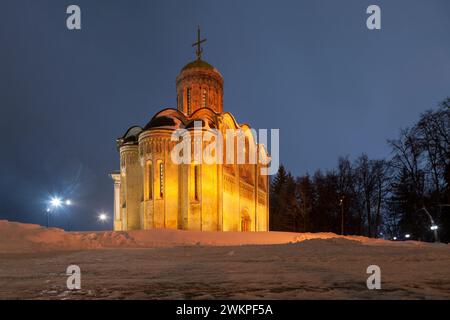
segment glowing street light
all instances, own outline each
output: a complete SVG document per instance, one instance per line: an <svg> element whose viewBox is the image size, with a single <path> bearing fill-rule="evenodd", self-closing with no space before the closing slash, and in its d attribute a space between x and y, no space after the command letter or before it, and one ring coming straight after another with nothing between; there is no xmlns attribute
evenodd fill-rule
<svg viewBox="0 0 450 320"><path fill-rule="evenodd" d="M62 205L62 201L61 199L57 197L53 197L50 201L50 205L55 208L57 208L61 206Z"/></svg>
<svg viewBox="0 0 450 320"><path fill-rule="evenodd" d="M406 234L405 237L407 239L411 238L410 237L410 234Z"/></svg>
<svg viewBox="0 0 450 320"><path fill-rule="evenodd" d="M344 203L345 197L343 196L339 201L339 205L341 208L341 235L344 235Z"/></svg>
<svg viewBox="0 0 450 320"><path fill-rule="evenodd" d="M67 211L67 231L70 231L71 220L70 219L70 215ZM67 207L72 205L72 201L70 199L66 199L65 204Z"/></svg>
<svg viewBox="0 0 450 320"><path fill-rule="evenodd" d="M429 218L430 220L431 225L430 229L432 230L434 234L435 242L437 243L441 242L439 240L438 231L437 233L438 227L435 222L433 218L426 208L425 206L418 211L423 210Z"/></svg>
<svg viewBox="0 0 450 320"><path fill-rule="evenodd" d="M70 199L66 199L64 202L60 197L55 196L51 198L49 202L49 208L48 206L46 210L47 218L47 229L49 226L49 217L51 212L64 205L69 206L73 203L72 202Z"/></svg>
<svg viewBox="0 0 450 320"><path fill-rule="evenodd" d="M105 213L100 213L98 216L99 221L104 222L106 222L108 219L108 215Z"/></svg>
<svg viewBox="0 0 450 320"><path fill-rule="evenodd" d="M393 240L397 240L397 237L393 237Z"/></svg>
<svg viewBox="0 0 450 320"><path fill-rule="evenodd" d="M47 228L49 228L49 220L50 214L52 210L52 209L56 209L62 205L62 200L58 197L52 197L49 202L50 206L46 209L47 221Z"/></svg>

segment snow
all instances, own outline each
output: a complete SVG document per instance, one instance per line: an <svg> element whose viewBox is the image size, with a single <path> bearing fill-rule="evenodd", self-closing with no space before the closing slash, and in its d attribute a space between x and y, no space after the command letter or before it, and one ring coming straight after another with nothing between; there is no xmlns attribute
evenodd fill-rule
<svg viewBox="0 0 450 320"><path fill-rule="evenodd" d="M201 232L169 230L134 231L128 232L67 232L54 228L47 229L37 225L0 221L0 299L204 299L446 299L450 299L450 245L423 243L413 241L397 242L353 236L344 237L329 233L306 234L275 232L240 233L236 232ZM82 273L82 289L76 292L67 290L65 270L71 264L79 265ZM366 285L368 265L380 265L382 276L382 290L368 290Z"/></svg>
<svg viewBox="0 0 450 320"><path fill-rule="evenodd" d="M54 251L64 251L88 249L113 248L145 248L168 247L197 245L206 246L266 245L294 243L315 239L345 239L355 241L367 245L378 245L423 246L423 243L413 241L403 242L394 242L378 239L371 239L355 236L341 236L331 233L301 233L279 232L215 232L187 231L163 229L153 230L140 230L124 232L69 232L56 228L47 228L37 225L12 222L0 220L0 253L16 253Z"/></svg>

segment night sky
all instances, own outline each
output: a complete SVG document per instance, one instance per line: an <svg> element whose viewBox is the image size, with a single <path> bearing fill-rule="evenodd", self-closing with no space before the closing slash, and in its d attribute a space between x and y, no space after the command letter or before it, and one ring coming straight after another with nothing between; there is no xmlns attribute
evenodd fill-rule
<svg viewBox="0 0 450 320"><path fill-rule="evenodd" d="M196 39L196 28L199 23L207 40L204 46L204 58L219 69L225 80L224 109L233 113L239 122L248 122L255 128L280 128L280 161L296 175L335 167L339 155L349 155L352 159L364 152L375 159L390 156L386 140L397 136L400 128L412 124L420 114L450 95L450 0L411 1L317 0L298 1L222 0L207 1L81 0L70 1L52 0L2 0L0 10L0 132L2 142L0 162L0 219L44 224L46 202L52 194L72 199L74 205L58 212L51 222L53 226L66 227L70 215L72 229L87 230L111 228L111 224L99 224L96 213L105 209L112 217L113 207L113 182L107 174L119 168L119 159L114 140L132 125L145 125L159 109L176 106L175 78L182 66L195 58L191 45ZM380 5L382 12L382 30L370 32L366 27L366 9L371 3ZM71 4L80 5L82 13L82 31L69 31L66 27L66 7Z"/></svg>

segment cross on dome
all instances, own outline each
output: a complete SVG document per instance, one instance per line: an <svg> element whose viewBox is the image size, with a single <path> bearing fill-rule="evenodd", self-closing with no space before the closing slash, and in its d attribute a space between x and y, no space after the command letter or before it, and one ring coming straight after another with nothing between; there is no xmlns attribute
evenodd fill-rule
<svg viewBox="0 0 450 320"><path fill-rule="evenodd" d="M191 47L197 47L196 51L197 59L200 60L201 60L201 55L202 57L203 50L201 47L201 43L207 42L205 41L207 40L206 38L201 40L200 31L200 26L198 26L197 35L197 41L191 45L193 46Z"/></svg>

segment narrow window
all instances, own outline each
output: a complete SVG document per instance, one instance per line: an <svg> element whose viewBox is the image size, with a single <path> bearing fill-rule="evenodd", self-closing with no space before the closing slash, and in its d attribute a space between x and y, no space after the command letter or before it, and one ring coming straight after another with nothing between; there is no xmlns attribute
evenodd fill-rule
<svg viewBox="0 0 450 320"><path fill-rule="evenodd" d="M189 87L187 90L187 114L190 115L191 111L191 90Z"/></svg>
<svg viewBox="0 0 450 320"><path fill-rule="evenodd" d="M153 196L153 179L152 168L152 164L150 160L147 164L147 198L148 200L152 200Z"/></svg>
<svg viewBox="0 0 450 320"><path fill-rule="evenodd" d="M163 198L164 194L164 165L161 161L159 165L159 170L160 178L159 176L160 182L160 198Z"/></svg>
<svg viewBox="0 0 450 320"><path fill-rule="evenodd" d="M204 89L202 91L202 105L203 107L207 107L207 91L208 90Z"/></svg>
<svg viewBox="0 0 450 320"><path fill-rule="evenodd" d="M199 199L199 165L195 165L194 168L194 198L197 202Z"/></svg>
<svg viewBox="0 0 450 320"><path fill-rule="evenodd" d="M126 176L122 175L121 184L121 188L120 188L122 204L121 206L122 208L126 208Z"/></svg>

